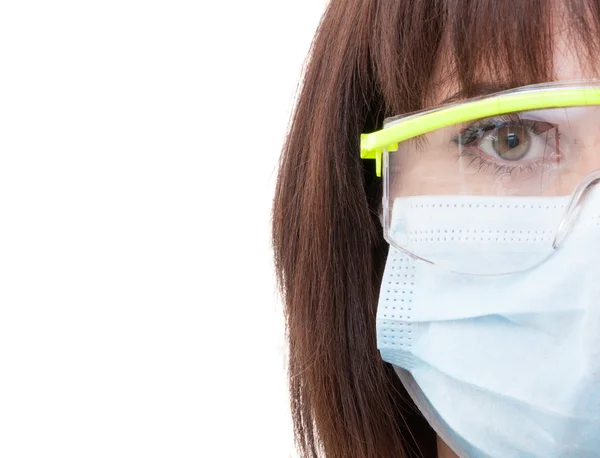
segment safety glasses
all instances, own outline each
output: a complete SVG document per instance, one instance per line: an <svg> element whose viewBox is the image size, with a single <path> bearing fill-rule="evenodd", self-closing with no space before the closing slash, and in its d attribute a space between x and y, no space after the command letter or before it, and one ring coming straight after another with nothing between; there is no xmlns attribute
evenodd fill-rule
<svg viewBox="0 0 600 458"><path fill-rule="evenodd" d="M588 195L600 178L600 80L542 84L524 87L416 113L386 119L382 130L361 136L361 158L375 159L377 174L383 177L384 192L382 217L385 238L393 246L411 256L456 272L475 274L505 274L530 269L549 257L582 220L579 215Z"/></svg>

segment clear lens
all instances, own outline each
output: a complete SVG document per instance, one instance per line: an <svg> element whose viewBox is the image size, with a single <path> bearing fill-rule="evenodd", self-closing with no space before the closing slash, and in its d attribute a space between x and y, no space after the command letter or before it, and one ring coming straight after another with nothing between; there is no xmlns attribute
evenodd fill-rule
<svg viewBox="0 0 600 458"><path fill-rule="evenodd" d="M397 151L384 153L384 221L386 237L390 243L412 255L455 271L482 274L507 273L527 269L542 261L552 253L557 232L576 187L587 175L600 168L600 106L586 106L537 110L472 120L438 129L400 143ZM399 123L402 119L393 121L391 125Z"/></svg>

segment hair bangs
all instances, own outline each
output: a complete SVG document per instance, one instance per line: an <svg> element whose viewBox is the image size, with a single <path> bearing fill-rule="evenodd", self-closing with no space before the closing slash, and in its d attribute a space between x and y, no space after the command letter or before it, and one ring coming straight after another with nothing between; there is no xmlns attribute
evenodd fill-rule
<svg viewBox="0 0 600 458"><path fill-rule="evenodd" d="M597 0L568 0L557 2L538 0L525 1L503 0L424 0L411 2L399 2L379 9L377 22L384 24L373 36L372 48L373 65L385 104L386 116L412 112L457 99L472 97L526 85L557 80L553 56L558 45L573 51L579 67L590 77L597 77L600 52L600 4Z"/></svg>

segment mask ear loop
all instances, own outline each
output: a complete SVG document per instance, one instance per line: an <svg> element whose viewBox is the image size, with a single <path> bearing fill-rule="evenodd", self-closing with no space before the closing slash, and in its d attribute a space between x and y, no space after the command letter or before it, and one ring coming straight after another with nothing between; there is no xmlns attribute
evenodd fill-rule
<svg viewBox="0 0 600 458"><path fill-rule="evenodd" d="M600 170L596 170L583 178L574 191L573 196L560 223L554 240L552 246L554 250L563 242L572 229L578 217L584 202L588 194L600 181Z"/></svg>

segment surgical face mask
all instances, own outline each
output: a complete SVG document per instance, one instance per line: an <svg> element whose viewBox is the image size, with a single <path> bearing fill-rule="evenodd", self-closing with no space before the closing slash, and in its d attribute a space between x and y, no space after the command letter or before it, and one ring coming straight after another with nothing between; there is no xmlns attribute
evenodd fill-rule
<svg viewBox="0 0 600 458"><path fill-rule="evenodd" d="M461 457L477 458L570 457L577 458L600 457L600 186L596 186L580 203L567 235L548 257L531 268L505 275L482 275L453 272L419 259L391 246L385 269L377 314L377 343L383 359L392 364L415 402L440 437ZM480 250L485 250L486 258L517 265L530 265L531 253L543 252L555 239L556 224L568 210L573 197L451 195L396 197L390 210L389 231L422 235L417 241L420 252L448 259L460 265L476 266L481 263Z"/></svg>

